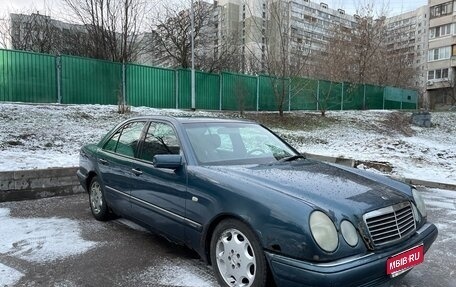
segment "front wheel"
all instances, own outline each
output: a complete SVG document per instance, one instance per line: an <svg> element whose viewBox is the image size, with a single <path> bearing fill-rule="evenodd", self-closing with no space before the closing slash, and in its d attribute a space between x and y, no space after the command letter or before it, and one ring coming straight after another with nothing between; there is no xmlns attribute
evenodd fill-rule
<svg viewBox="0 0 456 287"><path fill-rule="evenodd" d="M267 273L267 265L263 251L256 236L247 225L238 220L230 219L221 222L216 228L212 236L210 252L211 254L211 260L218 281L221 286L230 287L261 287L266 285Z"/></svg>
<svg viewBox="0 0 456 287"><path fill-rule="evenodd" d="M98 176L94 176L91 181L89 187L89 200L92 213L96 220L102 221L106 221L110 219L109 210L104 197L104 193L101 185L97 177Z"/></svg>

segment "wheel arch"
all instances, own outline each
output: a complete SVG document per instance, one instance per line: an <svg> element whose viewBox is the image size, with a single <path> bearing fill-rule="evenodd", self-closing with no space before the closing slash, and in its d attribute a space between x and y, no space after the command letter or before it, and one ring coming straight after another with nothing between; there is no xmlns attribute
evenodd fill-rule
<svg viewBox="0 0 456 287"><path fill-rule="evenodd" d="M90 192L90 184L92 180L95 176L97 176L96 172L92 171L90 171L87 176L85 183L85 185L87 192Z"/></svg>
<svg viewBox="0 0 456 287"><path fill-rule="evenodd" d="M203 248L204 252L204 256L203 260L207 262L208 264L212 265L210 255L210 251L211 239L216 227L223 221L230 219L237 220L247 225L248 228L254 233L257 238L260 245L263 249L262 242L259 235L255 229L251 226L250 222L241 216L236 214L224 213L225 214L220 214L213 218L208 227L204 233L201 240L202 240Z"/></svg>

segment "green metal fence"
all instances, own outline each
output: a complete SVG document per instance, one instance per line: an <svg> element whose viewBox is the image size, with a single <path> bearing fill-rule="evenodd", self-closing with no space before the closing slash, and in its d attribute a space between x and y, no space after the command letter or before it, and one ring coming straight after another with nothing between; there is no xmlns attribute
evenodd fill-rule
<svg viewBox="0 0 456 287"><path fill-rule="evenodd" d="M231 73L222 73L221 76L223 80L222 81L221 93L222 97L222 109L227 110L245 110L249 111L257 109L257 77L253 76L244 75Z"/></svg>
<svg viewBox="0 0 456 287"><path fill-rule="evenodd" d="M26 102L47 103L57 102L57 82L55 62L55 57L48 55L34 53L6 50L0 50L0 101Z"/></svg>
<svg viewBox="0 0 456 287"><path fill-rule="evenodd" d="M417 107L416 102L417 104L417 95L414 91L401 89L393 87L385 87L384 92L384 102L383 109L416 109Z"/></svg>
<svg viewBox="0 0 456 287"><path fill-rule="evenodd" d="M199 71L195 71L195 94L197 95L195 101L195 107L199 109L216 110L220 109L220 75L207 73ZM184 69L177 69L178 79L178 85L179 97L178 108L191 109L191 71Z"/></svg>
<svg viewBox="0 0 456 287"><path fill-rule="evenodd" d="M65 104L116 104L119 98L122 98L122 65L118 63L70 56L62 56L60 60L61 66L61 94L62 92L61 102Z"/></svg>
<svg viewBox="0 0 456 287"><path fill-rule="evenodd" d="M174 70L137 65L127 65L125 73L126 75L126 93L128 96L127 103L133 106L142 106L166 108L177 108L176 87L176 73Z"/></svg>
<svg viewBox="0 0 456 287"><path fill-rule="evenodd" d="M131 64L124 65L112 62L71 56L56 56L9 50L0 50L0 101L47 103L82 104L115 104L122 100L133 106L145 106L159 108L177 108L186 109L191 108L191 74L189 69L169 69ZM320 110L399 109L416 109L418 104L417 92L410 90L364 84L343 83L312 79L300 78L281 79L263 75L255 76L231 73L214 74L197 71L195 75L195 86L196 92L195 105L196 109L219 110L276 111L281 102L283 110Z"/></svg>
<svg viewBox="0 0 456 287"><path fill-rule="evenodd" d="M318 110L319 90L319 82L318 80L303 78L294 78L290 80L290 110Z"/></svg>

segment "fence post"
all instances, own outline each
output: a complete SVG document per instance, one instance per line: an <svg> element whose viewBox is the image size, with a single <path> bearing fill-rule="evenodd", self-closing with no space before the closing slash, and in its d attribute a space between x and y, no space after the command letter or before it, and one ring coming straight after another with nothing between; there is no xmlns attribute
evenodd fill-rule
<svg viewBox="0 0 456 287"><path fill-rule="evenodd" d="M125 106L127 105L126 88L126 66L124 62L122 64L122 102L123 106Z"/></svg>
<svg viewBox="0 0 456 287"><path fill-rule="evenodd" d="M341 101L341 111L343 111L343 110L344 104L343 106L344 98L344 82L342 82L342 86Z"/></svg>
<svg viewBox="0 0 456 287"><path fill-rule="evenodd" d="M319 97L320 83L318 79L317 82L317 98L316 96L317 100L317 112L319 109Z"/></svg>
<svg viewBox="0 0 456 287"><path fill-rule="evenodd" d="M403 108L403 101L404 95L402 90L401 92L401 99L400 110L404 109Z"/></svg>
<svg viewBox="0 0 456 287"><path fill-rule="evenodd" d="M56 72L57 90L57 103L60 104L62 103L61 84L61 58L60 56L56 56Z"/></svg>
<svg viewBox="0 0 456 287"><path fill-rule="evenodd" d="M291 87L291 80L289 77L288 86L288 110L290 113L291 109L291 95L290 91Z"/></svg>
<svg viewBox="0 0 456 287"><path fill-rule="evenodd" d="M175 97L176 105L176 109L179 109L179 70L175 70Z"/></svg>
<svg viewBox="0 0 456 287"><path fill-rule="evenodd" d="M259 100L260 88L259 90L260 86L260 80L259 75L256 76L257 80L256 95L256 110L258 113L259 109Z"/></svg>
<svg viewBox="0 0 456 287"><path fill-rule="evenodd" d="M385 95L386 87L384 87L383 90L383 110L385 110Z"/></svg>
<svg viewBox="0 0 456 287"><path fill-rule="evenodd" d="M221 72L219 75L219 84L220 82L219 89L219 109L221 112L222 108L222 101L223 85L223 75Z"/></svg>

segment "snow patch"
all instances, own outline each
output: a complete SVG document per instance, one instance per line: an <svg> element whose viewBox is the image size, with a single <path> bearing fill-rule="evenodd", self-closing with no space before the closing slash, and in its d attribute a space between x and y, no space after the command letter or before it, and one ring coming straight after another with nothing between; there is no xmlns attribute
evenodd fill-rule
<svg viewBox="0 0 456 287"><path fill-rule="evenodd" d="M205 279L195 274L195 270L193 270L187 266L187 267L181 266L183 267L177 266L162 266L160 272L162 277L159 283L164 285L167 284L174 286L191 287L210 287L214 285L208 283Z"/></svg>
<svg viewBox="0 0 456 287"><path fill-rule="evenodd" d="M24 274L16 270L1 263L0 264L0 286L5 287L14 286L24 275Z"/></svg>
<svg viewBox="0 0 456 287"><path fill-rule="evenodd" d="M70 219L54 218L13 218L9 216L9 209L0 208L0 232L2 239L0 242L0 253L14 256L27 261L41 263L60 259L84 253L95 246L96 242L87 241L81 238L81 231L78 222Z"/></svg>
<svg viewBox="0 0 456 287"><path fill-rule="evenodd" d="M133 281L138 282L145 286L168 286L191 287L209 287L218 286L218 285L213 276L212 271L207 265L202 265L199 259L192 262L188 262L177 259L172 260L166 260L155 262L158 265L151 266L145 270L138 274L129 273L129 276Z"/></svg>

